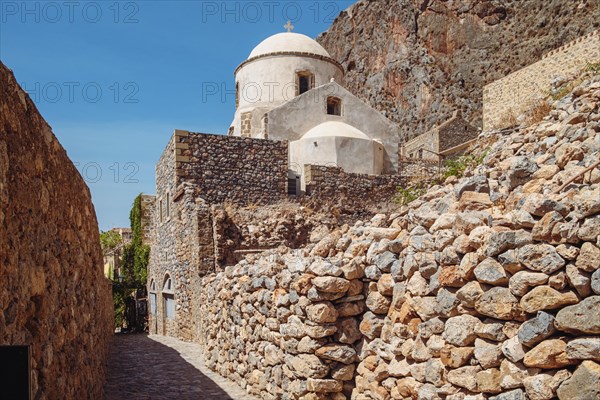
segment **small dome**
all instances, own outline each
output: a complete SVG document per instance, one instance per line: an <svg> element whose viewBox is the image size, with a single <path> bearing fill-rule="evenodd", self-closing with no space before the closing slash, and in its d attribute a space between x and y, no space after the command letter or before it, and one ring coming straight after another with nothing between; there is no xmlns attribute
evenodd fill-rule
<svg viewBox="0 0 600 400"><path fill-rule="evenodd" d="M329 53L318 43L316 41L305 35L291 32L283 32L269 37L264 40L253 49L248 58L252 58L263 55L280 52L298 52L309 53L326 57L330 57Z"/></svg>
<svg viewBox="0 0 600 400"><path fill-rule="evenodd" d="M371 139L365 133L354 127L345 123L336 121L328 121L315 126L302 136L302 139L325 137L346 137L364 139Z"/></svg>

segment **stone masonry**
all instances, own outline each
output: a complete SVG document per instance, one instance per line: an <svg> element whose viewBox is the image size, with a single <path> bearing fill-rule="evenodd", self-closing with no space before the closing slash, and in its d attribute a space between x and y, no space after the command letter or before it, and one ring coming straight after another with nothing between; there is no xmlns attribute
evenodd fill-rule
<svg viewBox="0 0 600 400"><path fill-rule="evenodd" d="M331 229L314 229L308 245L296 250L282 247L249 257L221 272L204 275L200 287L200 342L204 347L207 366L265 399L494 399L582 400L599 398L600 361L600 169L600 76L586 79L540 123L503 136L485 132L483 139L492 143L482 165L473 167L461 178L451 177L397 212Z"/></svg>
<svg viewBox="0 0 600 400"><path fill-rule="evenodd" d="M104 278L98 226L89 191L84 181L30 98L18 85L12 72L0 62L0 332L0 345L30 345L32 399L68 399L101 398L109 340L113 331L113 308L109 281Z"/></svg>
<svg viewBox="0 0 600 400"><path fill-rule="evenodd" d="M600 29L548 53L540 60L507 76L485 86L483 92L483 129L487 130L502 126L503 120L512 114L517 115L534 106L536 101L545 97L551 88L551 82L558 77L568 77L584 68L587 63L600 63Z"/></svg>

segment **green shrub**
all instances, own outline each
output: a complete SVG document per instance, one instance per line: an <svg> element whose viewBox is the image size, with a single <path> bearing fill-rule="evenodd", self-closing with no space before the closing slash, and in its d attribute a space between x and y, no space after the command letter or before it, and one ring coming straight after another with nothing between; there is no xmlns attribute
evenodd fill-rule
<svg viewBox="0 0 600 400"><path fill-rule="evenodd" d="M465 171L469 168L474 168L482 163L489 150L487 149L477 156L472 154L462 155L456 158L446 160L444 164L445 164L444 169L442 173L442 180L444 180L451 176L459 178L463 176Z"/></svg>
<svg viewBox="0 0 600 400"><path fill-rule="evenodd" d="M421 185L416 185L408 188L398 187L395 202L401 206L407 205L421 196L426 192L427 188Z"/></svg>
<svg viewBox="0 0 600 400"><path fill-rule="evenodd" d="M600 73L600 61L592 63L586 63L585 70L589 72L596 73Z"/></svg>

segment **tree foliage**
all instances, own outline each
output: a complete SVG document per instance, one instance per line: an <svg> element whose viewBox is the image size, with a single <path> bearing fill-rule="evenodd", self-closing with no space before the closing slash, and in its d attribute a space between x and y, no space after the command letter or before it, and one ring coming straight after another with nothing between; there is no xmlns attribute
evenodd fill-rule
<svg viewBox="0 0 600 400"><path fill-rule="evenodd" d="M103 254L106 255L110 253L122 243L122 239L120 234L118 232L110 230L111 231L101 231L100 236L101 246Z"/></svg>

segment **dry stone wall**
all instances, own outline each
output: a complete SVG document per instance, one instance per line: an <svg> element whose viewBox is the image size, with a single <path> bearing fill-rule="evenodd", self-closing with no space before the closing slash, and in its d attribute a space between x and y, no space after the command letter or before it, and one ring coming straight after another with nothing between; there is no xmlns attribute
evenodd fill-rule
<svg viewBox="0 0 600 400"><path fill-rule="evenodd" d="M558 78L567 78L571 75L576 73L585 67L586 63L600 63L600 29L593 32L547 54L539 61L485 86L483 90L483 129L487 130L502 126L506 118L512 115L516 116L535 106L536 102L546 97L551 88L552 81Z"/></svg>
<svg viewBox="0 0 600 400"><path fill-rule="evenodd" d="M586 80L567 97L554 104L555 108L541 123L508 134L484 133L481 142L493 142L482 165L469 170L461 180L452 177L397 212L329 230L315 229L307 246L295 252L284 247L251 257L202 279L200 337L210 367L264 398L299 399L537 399L594 399L599 397L600 364L600 177L600 75Z"/></svg>
<svg viewBox="0 0 600 400"><path fill-rule="evenodd" d="M0 283L0 345L30 345L32 358L32 399L101 398L109 339L113 331L112 301L109 282L104 278L98 226L89 191L84 181L29 97L18 85L12 72L0 62Z"/></svg>
<svg viewBox="0 0 600 400"><path fill-rule="evenodd" d="M288 151L286 142L216 135L190 133L182 136L176 136L177 146L183 156L177 164L177 174L179 180L195 184L198 188L200 196L210 204L229 202L240 204L269 204L287 198Z"/></svg>
<svg viewBox="0 0 600 400"><path fill-rule="evenodd" d="M347 212L365 210L367 205L391 202L399 187L407 182L399 175L374 175L350 173L344 171L339 167L331 166L305 165L305 171L307 203L326 209L331 205L335 205Z"/></svg>

